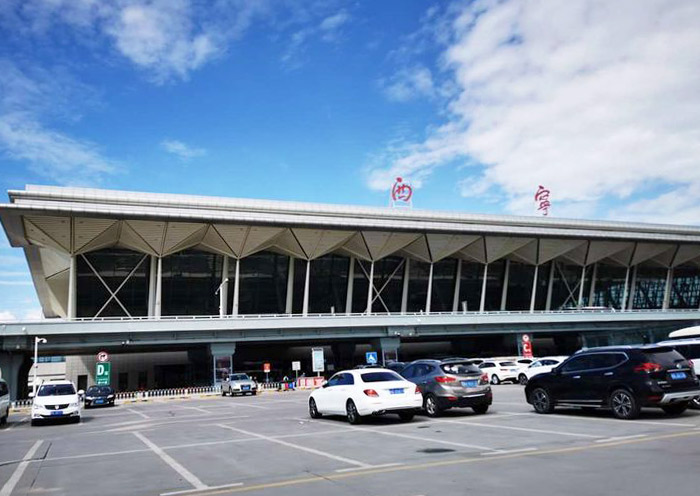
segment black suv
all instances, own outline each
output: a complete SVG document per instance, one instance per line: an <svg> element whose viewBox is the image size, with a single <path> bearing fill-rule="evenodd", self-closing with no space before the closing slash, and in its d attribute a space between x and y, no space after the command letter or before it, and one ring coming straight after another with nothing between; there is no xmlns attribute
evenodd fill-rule
<svg viewBox="0 0 700 496"><path fill-rule="evenodd" d="M700 395L700 385L691 364L678 352L667 346L648 345L593 348L579 351L550 372L534 376L528 383L525 389L526 399L538 413L551 413L556 406L610 408L618 419L631 419L637 417L642 407L661 407L667 414L678 415L685 411L693 397Z"/></svg>

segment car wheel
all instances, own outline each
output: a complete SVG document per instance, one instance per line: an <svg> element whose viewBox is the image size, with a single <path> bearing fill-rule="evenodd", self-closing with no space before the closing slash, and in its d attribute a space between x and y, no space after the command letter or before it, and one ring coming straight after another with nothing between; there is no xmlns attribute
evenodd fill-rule
<svg viewBox="0 0 700 496"><path fill-rule="evenodd" d="M687 410L689 406L689 402L681 402L675 403L670 405L662 406L662 409L666 414L675 416L680 415Z"/></svg>
<svg viewBox="0 0 700 496"><path fill-rule="evenodd" d="M614 416L620 419L627 420L636 418L639 414L641 408L640 406L632 394L627 390L621 389L613 391L610 397L609 404Z"/></svg>
<svg viewBox="0 0 700 496"><path fill-rule="evenodd" d="M31 419L30 423L32 427L33 426L37 426L38 424L38 420L36 419Z"/></svg>
<svg viewBox="0 0 700 496"><path fill-rule="evenodd" d="M488 412L489 406L488 404L484 404L482 405L477 405L472 407L472 410L477 414L484 414Z"/></svg>
<svg viewBox="0 0 700 496"><path fill-rule="evenodd" d="M699 396L692 399L689 404L690 408L697 410L700 410L700 396Z"/></svg>
<svg viewBox="0 0 700 496"><path fill-rule="evenodd" d="M524 374L520 374L518 380L519 384L525 386L523 385L527 385L528 380L526 375Z"/></svg>
<svg viewBox="0 0 700 496"><path fill-rule="evenodd" d="M441 409L435 396L429 393L424 400L424 408L428 416L433 417L438 417L442 413L442 409Z"/></svg>
<svg viewBox="0 0 700 496"><path fill-rule="evenodd" d="M222 388L221 392L221 396L224 397L226 396L226 391Z"/></svg>
<svg viewBox="0 0 700 496"><path fill-rule="evenodd" d="M255 391L254 390L251 394L252 396L256 396L257 392Z"/></svg>
<svg viewBox="0 0 700 496"><path fill-rule="evenodd" d="M322 414L318 411L317 406L315 401L312 397L309 401L309 414L312 419L317 419L322 417Z"/></svg>
<svg viewBox="0 0 700 496"><path fill-rule="evenodd" d="M548 414L554 412L554 405L550 395L546 389L542 388L535 388L530 395L530 402L533 406L536 412L542 414Z"/></svg>
<svg viewBox="0 0 700 496"><path fill-rule="evenodd" d="M415 415L415 412L411 411L402 411L404 412L399 412L398 416L402 422L408 422L412 421Z"/></svg>
<svg viewBox="0 0 700 496"><path fill-rule="evenodd" d="M81 418L79 415L78 417L74 417L74 418L73 422L75 423L79 423L81 422Z"/></svg>
<svg viewBox="0 0 700 496"><path fill-rule="evenodd" d="M492 385L497 385L501 383L500 379L499 378L495 373L491 378L491 381L490 381Z"/></svg>
<svg viewBox="0 0 700 496"><path fill-rule="evenodd" d="M355 425L361 423L361 417L358 412L354 403L352 400L348 400L346 407L346 415L349 423Z"/></svg>
<svg viewBox="0 0 700 496"><path fill-rule="evenodd" d="M4 416L0 417L0 425L2 425L6 424L9 416L9 407L6 411Z"/></svg>

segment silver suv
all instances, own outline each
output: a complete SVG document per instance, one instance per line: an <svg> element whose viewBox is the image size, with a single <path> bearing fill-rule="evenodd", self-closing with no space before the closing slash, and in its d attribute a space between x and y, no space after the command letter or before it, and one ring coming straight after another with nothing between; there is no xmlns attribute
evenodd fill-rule
<svg viewBox="0 0 700 496"><path fill-rule="evenodd" d="M477 415L486 413L492 402L492 393L487 376L477 367L468 360L452 359L448 360L420 360L410 363L401 371L401 375L408 380L418 385L423 395L423 406L427 414L432 417L438 416L446 409L457 407L471 407Z"/></svg>

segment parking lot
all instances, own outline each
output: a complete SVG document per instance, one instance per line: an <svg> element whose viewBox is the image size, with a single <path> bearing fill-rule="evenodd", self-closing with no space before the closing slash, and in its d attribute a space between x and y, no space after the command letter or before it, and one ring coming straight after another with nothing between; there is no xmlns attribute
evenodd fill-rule
<svg viewBox="0 0 700 496"><path fill-rule="evenodd" d="M655 410L646 410L638 421L617 421L604 411L559 410L553 415L536 415L524 400L521 386L495 386L493 406L487 415L474 415L471 410L453 410L434 420L419 414L412 423L401 423L395 415L371 419L356 427L339 418L309 419L307 409L308 392L270 393L255 397L220 397L118 405L113 408L84 410L82 423L31 427L26 414L12 414L8 425L0 430L0 496L19 494L123 495L230 494L241 492L264 495L365 495L514 494L522 492L542 494L658 494L671 488L680 494L695 492L700 483L700 411L691 411L675 419Z"/></svg>

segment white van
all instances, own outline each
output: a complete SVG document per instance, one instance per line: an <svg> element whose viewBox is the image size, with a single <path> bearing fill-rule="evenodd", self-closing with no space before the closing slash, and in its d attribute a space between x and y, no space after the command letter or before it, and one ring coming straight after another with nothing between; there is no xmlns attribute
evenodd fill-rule
<svg viewBox="0 0 700 496"><path fill-rule="evenodd" d="M673 339L661 342L656 344L672 347L687 359L692 361L695 374L700 378L700 337L689 337L691 338L677 339ZM691 408L700 409L700 397L696 397L691 403Z"/></svg>
<svg viewBox="0 0 700 496"><path fill-rule="evenodd" d="M0 379L0 425L5 424L9 416L10 402L9 388L7 383L4 380Z"/></svg>

